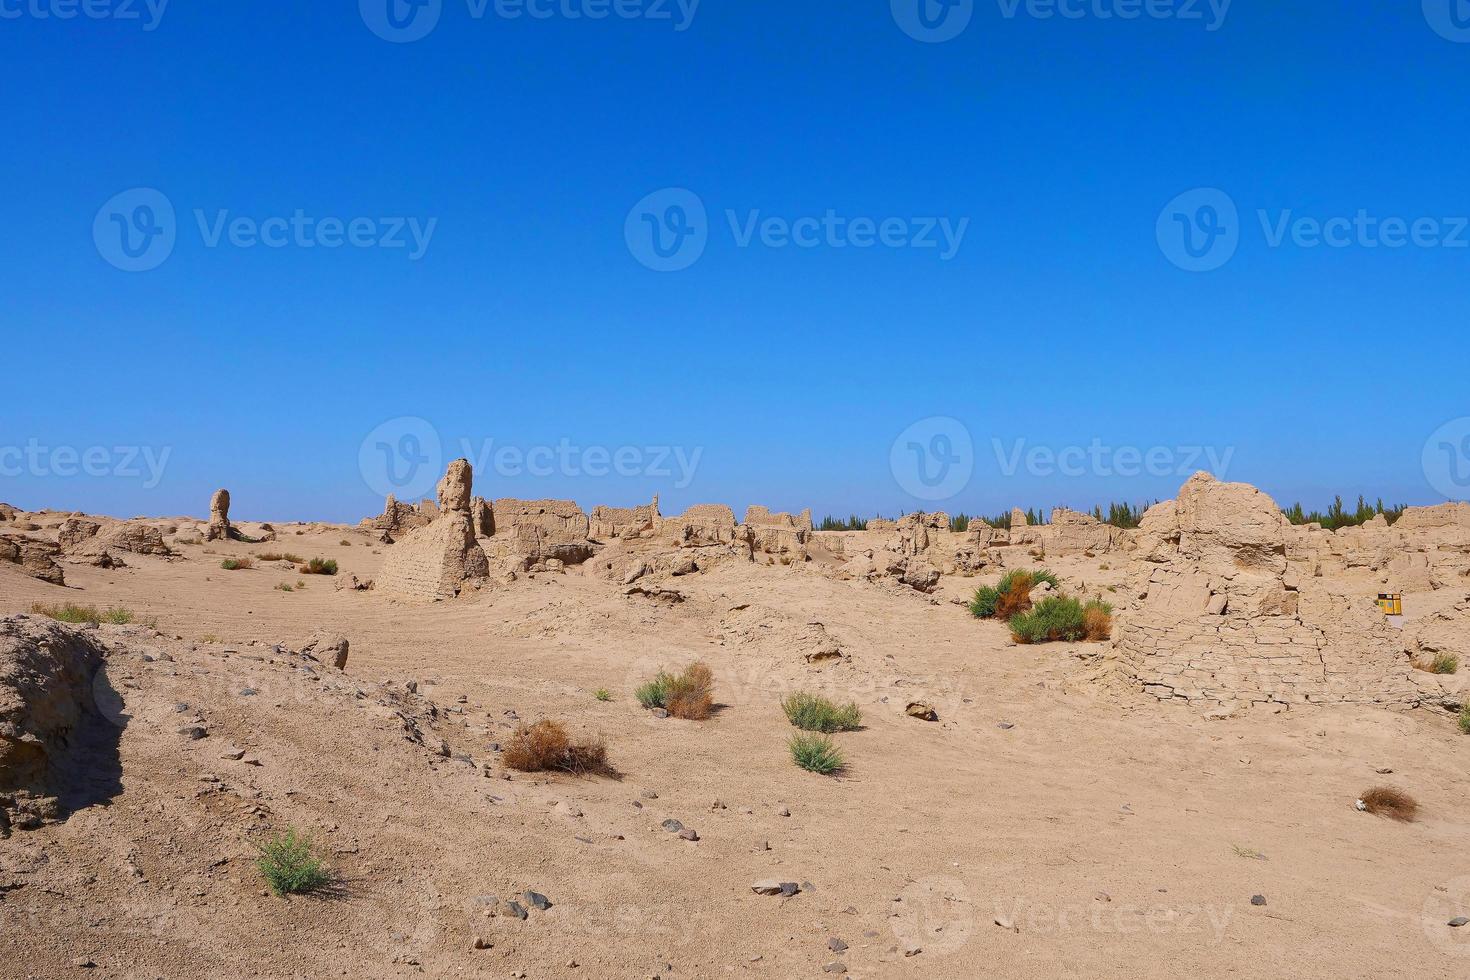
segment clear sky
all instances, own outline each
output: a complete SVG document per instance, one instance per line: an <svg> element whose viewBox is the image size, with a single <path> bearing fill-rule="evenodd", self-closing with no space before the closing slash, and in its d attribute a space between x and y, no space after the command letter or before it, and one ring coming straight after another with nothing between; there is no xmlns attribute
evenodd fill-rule
<svg viewBox="0 0 1470 980"><path fill-rule="evenodd" d="M453 455L477 460L477 493L627 505L660 493L665 513L698 501L871 515L923 508L973 512L1171 497L1190 470L1209 465L1311 509L1341 492L1422 504L1470 494L1470 229L1470 4L1167 0L837 0L398 0L191 3L136 0L0 0L0 71L5 81L0 262L0 501L117 514L205 514L212 489L229 487L239 519L355 519L378 510L386 484L415 493Z"/></svg>

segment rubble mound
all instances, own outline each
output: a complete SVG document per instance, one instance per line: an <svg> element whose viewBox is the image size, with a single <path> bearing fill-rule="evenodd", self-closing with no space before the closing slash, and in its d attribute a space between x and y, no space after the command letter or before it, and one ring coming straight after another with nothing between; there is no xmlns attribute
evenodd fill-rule
<svg viewBox="0 0 1470 980"><path fill-rule="evenodd" d="M59 816L57 789L62 763L71 745L72 736L86 712L94 712L93 678L104 657L101 648L87 632L23 616L0 619L0 834L8 834L12 828L30 829Z"/></svg>
<svg viewBox="0 0 1470 980"><path fill-rule="evenodd" d="M128 552L147 555L170 556L172 552L165 542L162 531L156 526L140 521L126 521L107 526L99 525L95 522L72 519L63 524L60 534L71 544L63 544L62 549L69 558L100 558L109 552Z"/></svg>
<svg viewBox="0 0 1470 980"><path fill-rule="evenodd" d="M0 534L0 561L18 566L19 570L29 576L57 585L65 585L63 570L57 561L61 549L51 542L20 534Z"/></svg>

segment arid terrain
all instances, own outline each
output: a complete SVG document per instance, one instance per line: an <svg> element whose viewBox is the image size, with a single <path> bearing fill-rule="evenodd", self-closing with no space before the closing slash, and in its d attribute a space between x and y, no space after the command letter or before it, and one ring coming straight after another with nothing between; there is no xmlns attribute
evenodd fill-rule
<svg viewBox="0 0 1470 980"><path fill-rule="evenodd" d="M1470 967L1470 881L1470 738L1458 725L1466 675L1424 670L1434 658L1456 658L1470 671L1470 504L1444 504L1334 532L1289 524L1264 493L1199 475L1128 531L1061 509L1045 525L953 529L948 516L917 514L857 531L813 531L810 517L708 505L666 517L657 506L583 511L567 501L482 500L465 463L452 464L434 502L397 503L356 526L249 521L250 501L215 497L211 517L114 519L0 506L0 977L976 977L1467 977ZM1059 578L1052 591L1113 606L1110 638L1017 644L1005 622L971 614L972 595L1010 570L1044 567ZM862 726L833 735L846 766L826 776L793 765L782 698L799 690L857 703ZM609 774L512 771L503 754L520 725L544 719L606 743ZM328 887L280 898L256 870L257 845L292 827L309 835L333 874ZM703 721L658 716L634 696L639 684L700 660L713 670L713 712ZM1418 800L1415 821L1359 810L1363 791L1381 784ZM94 606L103 623L61 624L39 611ZM1374 603L1380 593L1402 594L1403 618L1390 622Z"/></svg>

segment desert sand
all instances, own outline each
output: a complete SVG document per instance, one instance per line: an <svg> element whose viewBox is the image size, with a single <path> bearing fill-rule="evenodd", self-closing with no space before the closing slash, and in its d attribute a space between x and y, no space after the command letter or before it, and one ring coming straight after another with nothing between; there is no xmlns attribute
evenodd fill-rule
<svg viewBox="0 0 1470 980"><path fill-rule="evenodd" d="M251 522L249 501L216 497L211 517L114 519L0 508L0 515L0 720L0 977L1180 977L1470 976L1470 904L1470 738L1457 727L1463 676L1418 670L1427 656L1470 648L1470 506L1412 508L1398 521L1333 532L1289 526L1259 490L1197 477L1130 531L1060 510L1046 526L952 530L945 515L918 515L852 532L813 532L810 517L709 506L670 517L648 507L584 512L571 503L481 500L467 466L449 471L434 502L398 503L356 526ZM971 615L971 595L1012 568L1053 570L1064 594L1107 599L1117 617L1110 640L1016 644L1005 623ZM830 777L793 766L781 698L802 689L859 705L863 727L835 735L848 764ZM615 776L512 772L501 751L520 724L547 718L605 741ZM332 886L309 895L274 896L255 867L257 843L292 826L310 834L333 872ZM658 717L633 697L639 683L700 660L713 669L715 710L706 721ZM1375 784L1403 789L1421 805L1413 823L1359 811L1356 799ZM32 607L69 602L130 610L132 624L57 624ZM1389 623L1373 601L1383 591L1403 594L1403 622ZM275 554L336 561L338 574L308 574ZM764 880L796 884L795 894L758 894Z"/></svg>

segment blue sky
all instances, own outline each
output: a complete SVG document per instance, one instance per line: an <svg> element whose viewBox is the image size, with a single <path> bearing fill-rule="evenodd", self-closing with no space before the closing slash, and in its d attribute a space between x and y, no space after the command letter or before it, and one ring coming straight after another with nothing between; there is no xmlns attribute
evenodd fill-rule
<svg viewBox="0 0 1470 980"><path fill-rule="evenodd" d="M379 508L385 453L431 468L469 448L482 494L629 504L659 493L666 513L700 501L859 514L933 508L970 512L1169 497L1208 449L1233 478L1311 507L1357 492L1419 504L1470 494L1458 477L1470 471L1466 331L1469 290L1470 2L1380 4L1153 1L1156 16L1120 17L1140 0L1067 0L1065 18L1040 1L977 0L956 37L928 44L904 3L618 0L627 16L575 17L611 0L534 0L543 18L476 0L442 0L431 31L415 41L384 41L386 2L175 4L93 0L95 16L59 17L69 0L0 0L0 59L8 93L0 160L7 233L0 237L0 323L7 355L0 393L0 501L125 515L205 513L212 489L230 487L237 517L355 519ZM168 203L173 244L154 268L131 272L119 238L163 227L144 188ZM1168 229L1201 234L1220 194L1238 213L1197 272ZM696 227L696 248L661 272L637 230ZM1382 244L1393 220L1417 226L1417 244ZM1091 447L1102 449L1059 473L1045 458ZM1339 247L1313 243L1312 223L1336 220ZM1100 464L1119 450L1155 455L1151 466ZM513 465L516 455L567 448L548 466Z"/></svg>

